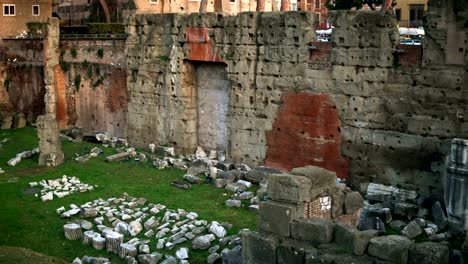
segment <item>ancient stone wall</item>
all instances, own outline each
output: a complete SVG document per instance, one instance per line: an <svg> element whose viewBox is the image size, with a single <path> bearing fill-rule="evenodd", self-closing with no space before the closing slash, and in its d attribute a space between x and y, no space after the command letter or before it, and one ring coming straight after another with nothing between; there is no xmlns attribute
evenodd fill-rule
<svg viewBox="0 0 468 264"><path fill-rule="evenodd" d="M57 70L56 77L58 85L58 105L57 114L60 128L66 128L70 126L79 126L88 131L107 131L112 136L124 136L126 124L126 111L128 99L126 85L126 60L124 52L125 40L60 40L60 66ZM43 67L43 43L39 40L17 39L4 40L5 59L1 80L2 86L8 85L2 90L9 95L2 99L1 105L8 105L11 111L24 114L31 123L44 111L44 98L45 89Z"/></svg>
<svg viewBox="0 0 468 264"><path fill-rule="evenodd" d="M282 90L291 90L300 78L295 75L304 71L308 57L308 43L313 40L314 34L312 13L242 13L237 16L229 16L213 13L204 15L194 14L187 16L177 14L159 15L139 15L130 17L128 29L129 36L127 42L128 66L128 85L130 96L127 134L132 144L144 146L152 142L175 145L182 152L190 153L194 151L198 143L197 116L203 114L197 111L197 85L194 76L194 65L197 61L222 62L226 64L227 77L230 83L228 117L227 116L228 154L232 159L253 164L263 164L267 149L266 131L271 130L276 113L281 103Z"/></svg>
<svg viewBox="0 0 468 264"><path fill-rule="evenodd" d="M336 172L339 177L350 178L357 188L364 191L369 181L395 185L417 190L424 195L441 194L441 166L448 149L448 138L468 136L468 128L464 118L467 112L466 73L463 65L442 63L434 64L423 63L430 57L432 46L427 43L422 49L398 46L399 37L394 18L382 12L348 12L331 13L335 27L332 46L313 42L315 37L313 14L298 12L276 13L241 13L235 17L221 14L194 14L138 15L129 17L127 48L129 105L127 134L131 143L138 146L145 146L150 143L173 145L182 153L192 153L201 142L197 123L200 118L198 82L210 80L197 80L195 66L204 63L222 62L226 64L227 78L230 84L227 120L227 155L236 162L245 162L251 165L267 164L286 169L307 165L321 166Z"/></svg>

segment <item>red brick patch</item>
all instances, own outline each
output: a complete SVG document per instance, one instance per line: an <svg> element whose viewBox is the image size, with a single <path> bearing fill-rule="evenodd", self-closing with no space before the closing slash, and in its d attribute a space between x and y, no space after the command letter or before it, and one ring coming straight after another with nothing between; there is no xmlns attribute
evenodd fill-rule
<svg viewBox="0 0 468 264"><path fill-rule="evenodd" d="M348 178L348 162L345 158L341 156L340 149L341 144L340 125L337 110L333 102L327 94L294 93L283 96L283 104L273 125L273 129L266 133L268 148L267 154L265 162L267 166L275 167L287 170L308 165L315 165L336 172L338 177L343 178Z"/></svg>
<svg viewBox="0 0 468 264"><path fill-rule="evenodd" d="M188 59L194 61L219 62L224 62L221 58L215 51L213 41L209 37L209 28L202 28L188 27L186 30L186 38L189 48L189 54Z"/></svg>

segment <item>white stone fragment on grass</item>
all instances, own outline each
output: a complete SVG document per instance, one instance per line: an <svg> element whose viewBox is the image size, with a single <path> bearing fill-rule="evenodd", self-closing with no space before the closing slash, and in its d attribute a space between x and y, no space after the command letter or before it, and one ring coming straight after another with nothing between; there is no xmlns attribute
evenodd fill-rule
<svg viewBox="0 0 468 264"><path fill-rule="evenodd" d="M155 235L155 234L154 230L150 230L146 232L143 234L147 237L151 237Z"/></svg>
<svg viewBox="0 0 468 264"><path fill-rule="evenodd" d="M128 230L131 236L135 236L139 234L142 230L143 228L140 222L136 220L130 223L129 226Z"/></svg>
<svg viewBox="0 0 468 264"><path fill-rule="evenodd" d="M158 249L164 249L165 241L165 239L158 239L156 247Z"/></svg>
<svg viewBox="0 0 468 264"><path fill-rule="evenodd" d="M252 183L248 181L243 180L239 180L238 179L237 184L245 186L245 187L250 188L252 187Z"/></svg>
<svg viewBox="0 0 468 264"><path fill-rule="evenodd" d="M201 250L208 249L210 246L210 237L207 235L203 235L205 236L199 236L193 239L192 244L192 248L195 249L203 249Z"/></svg>
<svg viewBox="0 0 468 264"><path fill-rule="evenodd" d="M226 231L223 226L221 226L218 222L214 221L213 221L210 226L209 228L209 232L216 235L219 238L221 238L225 236L226 235Z"/></svg>
<svg viewBox="0 0 468 264"><path fill-rule="evenodd" d="M41 196L42 203L43 202L47 202L45 201L53 200L53 192L47 192L46 194Z"/></svg>
<svg viewBox="0 0 468 264"><path fill-rule="evenodd" d="M140 253L148 254L150 253L150 249L148 245L146 244L142 244L144 245L140 245L138 250L139 250Z"/></svg>
<svg viewBox="0 0 468 264"><path fill-rule="evenodd" d="M59 215L65 211L65 207L63 206L61 207L56 209L57 214L59 214Z"/></svg>
<svg viewBox="0 0 468 264"><path fill-rule="evenodd" d="M198 214L194 212L191 212L187 214L186 217L187 219L194 220L197 218L198 218Z"/></svg>
<svg viewBox="0 0 468 264"><path fill-rule="evenodd" d="M65 212L61 214L61 217L68 218L79 213L82 210L78 208L79 209L72 209Z"/></svg>
<svg viewBox="0 0 468 264"><path fill-rule="evenodd" d="M36 182L30 182L29 185L30 187L34 187L38 185L38 183Z"/></svg>
<svg viewBox="0 0 468 264"><path fill-rule="evenodd" d="M188 253L189 255L189 249L187 248L183 247L179 249L178 249L175 254L176 254L177 259L182 260L187 259L189 258Z"/></svg>

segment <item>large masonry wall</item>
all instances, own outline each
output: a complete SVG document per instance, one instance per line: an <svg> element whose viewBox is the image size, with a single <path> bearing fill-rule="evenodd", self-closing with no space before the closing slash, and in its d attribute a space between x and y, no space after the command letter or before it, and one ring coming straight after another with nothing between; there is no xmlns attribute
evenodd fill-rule
<svg viewBox="0 0 468 264"><path fill-rule="evenodd" d="M124 136L126 125L126 112L128 99L126 85L126 58L124 52L125 40L60 40L60 65L55 76L57 84L57 116L60 128L66 128L72 126L79 126L88 131L107 131L114 136ZM41 40L21 39L9 39L4 41L5 56L2 70L1 91L7 92L8 96L1 100L2 105L8 105L13 112L23 113L31 123L44 111L44 97L45 89L43 69L43 44Z"/></svg>
<svg viewBox="0 0 468 264"><path fill-rule="evenodd" d="M196 66L205 63L224 63L229 83L229 100L227 118L227 155L234 160L254 165L267 164L287 170L292 168L312 164L335 171L339 177L348 178L361 190L365 190L367 182L377 182L415 189L424 195L442 194L441 170L451 137L468 137L468 127L464 117L467 113L466 66L462 64L426 63L434 55L429 44L425 43L423 56L420 49L406 49L398 45L399 37L394 18L382 12L350 12L332 13L335 27L332 46L313 42L315 36L313 14L303 12L241 13L235 17L221 14L195 14L137 15L129 17L127 47L127 82L129 95L127 136L132 144L143 147L150 143L173 145L182 153L192 153L198 144L203 146L199 126L211 126L200 122L206 114L199 110L199 101L209 98L197 98L204 86L210 85L210 79L197 80ZM213 99L212 105L219 103L219 99Z"/></svg>

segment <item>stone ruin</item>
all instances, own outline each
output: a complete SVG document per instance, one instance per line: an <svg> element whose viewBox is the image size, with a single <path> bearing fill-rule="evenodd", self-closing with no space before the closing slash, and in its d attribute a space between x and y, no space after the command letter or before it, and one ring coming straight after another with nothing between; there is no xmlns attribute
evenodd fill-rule
<svg viewBox="0 0 468 264"><path fill-rule="evenodd" d="M432 242L416 243L406 236L395 235L381 236L385 230L384 222L379 222L381 226L372 226L365 228L361 226L365 218L361 217L362 207L364 200L358 192L353 192L342 183L337 182L335 173L326 170L318 167L308 166L294 169L288 174L281 174L271 175L268 179L268 195L271 200L260 203L258 232L246 232L243 236L243 263L385 263L449 263L450 250L448 244Z"/></svg>
<svg viewBox="0 0 468 264"><path fill-rule="evenodd" d="M39 158L39 165L54 166L62 165L64 158L64 154L61 149L61 143L59 135L59 128L57 118L57 99L55 74L59 67L59 20L56 18L49 18L47 25L47 36L44 41L44 71L46 87L46 93L44 99L46 105L45 108L45 114L37 118L37 128L39 140L39 147L40 151Z"/></svg>

